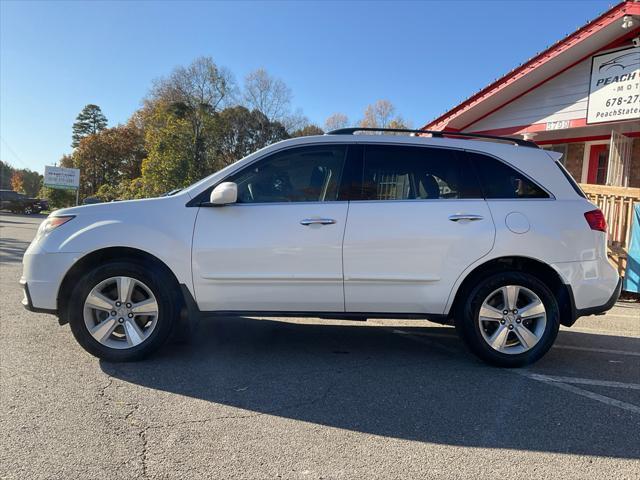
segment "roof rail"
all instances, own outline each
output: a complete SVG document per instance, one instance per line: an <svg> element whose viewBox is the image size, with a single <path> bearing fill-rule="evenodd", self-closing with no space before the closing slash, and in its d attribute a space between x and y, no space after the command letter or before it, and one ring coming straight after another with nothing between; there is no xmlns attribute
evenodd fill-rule
<svg viewBox="0 0 640 480"><path fill-rule="evenodd" d="M358 132L377 132L402 133L425 134L430 134L434 137L440 138L449 137L475 138L512 143L516 145L534 148L540 148L535 142L518 138L490 135L475 133L454 132L444 131L420 130L397 128L383 128L361 127L350 127L333 130L326 133L328 135L352 135Z"/></svg>

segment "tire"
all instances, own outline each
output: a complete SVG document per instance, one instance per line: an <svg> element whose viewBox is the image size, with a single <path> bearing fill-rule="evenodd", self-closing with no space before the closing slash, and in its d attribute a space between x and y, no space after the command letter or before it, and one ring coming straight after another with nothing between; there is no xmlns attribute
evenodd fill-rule
<svg viewBox="0 0 640 480"><path fill-rule="evenodd" d="M558 334L560 322L558 302L548 287L537 278L529 274L515 271L494 274L482 280L464 296L456 312L455 326L460 337L472 352L486 362L499 367L520 367L534 363L546 354L553 344ZM515 309L509 309L507 303L516 304ZM544 314L540 313L543 307Z"/></svg>
<svg viewBox="0 0 640 480"><path fill-rule="evenodd" d="M178 315L178 301L176 295L178 286L173 278L160 268L153 268L134 260L110 261L95 267L82 276L71 294L68 309L69 322L73 335L81 346L92 355L105 360L117 362L140 360L157 350L167 341ZM120 278L132 285L131 303L122 303L116 308L121 283ZM113 303L112 312L102 307L94 308L88 298L89 294L99 292L101 301L105 300ZM155 315L135 314L137 305L143 305L143 302L155 306ZM113 331L99 341L102 332L95 332L99 325L104 325L104 332ZM89 331L90 325L94 329L94 335ZM138 329L133 327L134 320ZM120 322L114 326L113 322Z"/></svg>
<svg viewBox="0 0 640 480"><path fill-rule="evenodd" d="M25 206L23 209L23 214L27 215L31 215L33 212L33 208L30 206Z"/></svg>

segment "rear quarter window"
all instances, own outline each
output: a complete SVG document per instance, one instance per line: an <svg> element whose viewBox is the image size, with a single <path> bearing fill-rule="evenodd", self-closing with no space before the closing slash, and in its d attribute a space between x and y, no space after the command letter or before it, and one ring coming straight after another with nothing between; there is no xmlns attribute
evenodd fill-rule
<svg viewBox="0 0 640 480"><path fill-rule="evenodd" d="M559 168L576 193L583 198L587 198L586 194L582 190L575 180L560 161L555 162Z"/></svg>
<svg viewBox="0 0 640 480"><path fill-rule="evenodd" d="M468 152L468 157L475 167L481 182L485 198L490 199L540 199L549 198L549 194L519 171L500 161L494 158L484 155Z"/></svg>

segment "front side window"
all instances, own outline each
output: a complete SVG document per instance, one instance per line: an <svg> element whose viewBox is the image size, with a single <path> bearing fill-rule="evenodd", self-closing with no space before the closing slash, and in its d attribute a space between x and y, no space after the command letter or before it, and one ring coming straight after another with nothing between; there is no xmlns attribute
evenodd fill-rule
<svg viewBox="0 0 640 480"><path fill-rule="evenodd" d="M436 148L389 145L366 145L365 152L362 192L361 199L366 200L422 200L478 198L482 197L477 177L464 157L459 157L454 151Z"/></svg>
<svg viewBox="0 0 640 480"><path fill-rule="evenodd" d="M490 199L514 199L537 198L549 198L549 195L541 188L528 179L521 173L509 166L494 158L479 154L468 152L468 157L473 162L481 180L485 198Z"/></svg>
<svg viewBox="0 0 640 480"><path fill-rule="evenodd" d="M346 154L346 145L317 145L312 146L294 148L275 153L261 160L226 179L238 185L238 203L306 202L336 201Z"/></svg>

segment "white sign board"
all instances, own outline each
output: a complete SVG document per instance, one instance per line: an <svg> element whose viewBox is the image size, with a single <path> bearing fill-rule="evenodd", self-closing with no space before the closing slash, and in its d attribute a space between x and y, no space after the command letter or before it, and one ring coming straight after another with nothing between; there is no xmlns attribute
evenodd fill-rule
<svg viewBox="0 0 640 480"><path fill-rule="evenodd" d="M587 113L587 124L627 120L640 119L640 46L594 56L592 62Z"/></svg>
<svg viewBox="0 0 640 480"><path fill-rule="evenodd" d="M80 170L78 169L50 166L45 166L44 186L52 188L63 189L77 189L79 186Z"/></svg>

